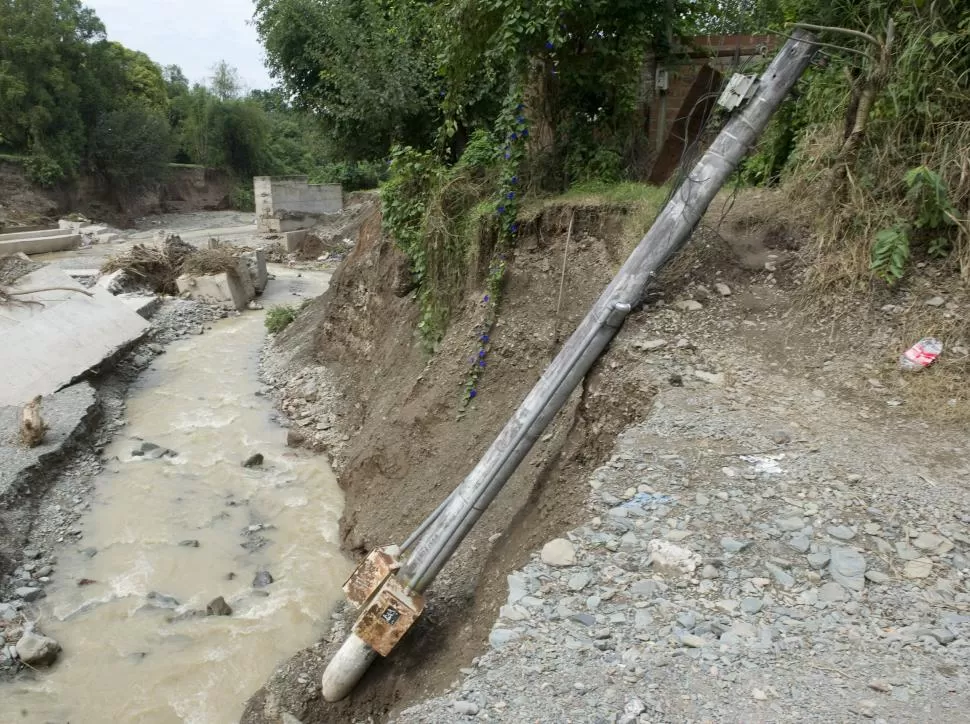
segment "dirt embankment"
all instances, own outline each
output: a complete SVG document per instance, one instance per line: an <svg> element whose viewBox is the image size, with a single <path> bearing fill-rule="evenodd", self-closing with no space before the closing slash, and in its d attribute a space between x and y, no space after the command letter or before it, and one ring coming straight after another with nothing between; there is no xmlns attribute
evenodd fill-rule
<svg viewBox="0 0 970 724"><path fill-rule="evenodd" d="M687 249L670 264L649 294L645 310L635 310L617 338L437 580L422 621L388 660L378 661L348 701L330 707L319 698L319 675L350 616L337 613L331 639L296 654L250 702L244 723L278 723L285 712L304 722L382 721L411 702L447 688L483 648L496 613L507 594L506 577L544 543L584 520L589 475L609 457L618 432L649 415L657 384L683 385L685 379L723 385L724 371L716 356L703 360L686 337L660 340L648 322L660 310L725 320L732 345L750 347L788 375L828 379L842 397L886 408L886 395L917 396L918 388L907 390L885 349L898 345L903 323L870 314L865 303L824 316L798 306L802 270L798 248L807 236L785 222L785 200L776 194L757 194L735 206L726 220L714 209ZM405 258L381 233L378 215L363 224L356 248L334 275L329 292L306 310L278 341L273 356L286 362L274 372L288 406L311 368L320 371L332 387L326 403L336 405L333 425L312 440L328 440L347 497L342 532L344 547L356 556L378 545L401 542L473 466L627 255L633 243L622 207L550 205L525 227L509 267L506 295L476 399L463 413L461 404L482 311L482 278L471 278L464 301L439 349L429 357L413 334L418 317ZM691 361L678 372L659 376L649 350L667 346ZM895 296L918 299L922 292L915 288ZM574 230L566 253L566 238L571 216ZM309 413L302 422L314 429Z"/></svg>
<svg viewBox="0 0 970 724"><path fill-rule="evenodd" d="M301 348L292 365L323 364L336 376L340 397L339 426L346 439L334 457L347 498L342 530L344 547L356 556L378 545L402 541L472 468L569 334L627 254L619 232L622 218L600 208L554 208L544 211L526 229L509 270L500 321L492 337L488 367L472 404L462 407L467 374L478 347L476 327L482 320L482 277L470 278L466 297L439 349L429 357L414 334L419 310L412 296L407 260L382 233L377 213L362 226L354 251L335 274L328 292L300 316L276 346L281 355ZM481 645L505 593L505 576L537 545L579 521L588 473L607 457L617 433L626 425L645 416L654 392L631 377L604 376L598 369L573 397L437 581L421 626L390 660L379 663L348 704L334 709L312 701L303 721L346 721L349 713L382 716L405 701L447 685L459 667L467 664ZM564 247L571 213L575 213L563 299L557 316Z"/></svg>
<svg viewBox="0 0 970 724"><path fill-rule="evenodd" d="M7 227L31 226L51 223L61 215L75 212L121 227L130 226L135 218L156 213L227 209L233 181L225 172L197 167L171 167L163 181L136 197L127 200L121 209L117 200L95 178L83 177L75 182L61 184L52 188L43 188L32 183L27 179L22 165L16 162L0 160L0 233Z"/></svg>

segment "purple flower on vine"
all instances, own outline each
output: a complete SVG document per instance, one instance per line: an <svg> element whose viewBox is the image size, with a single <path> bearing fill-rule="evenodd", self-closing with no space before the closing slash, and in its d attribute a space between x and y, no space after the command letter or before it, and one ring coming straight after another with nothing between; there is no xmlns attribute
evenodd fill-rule
<svg viewBox="0 0 970 724"><path fill-rule="evenodd" d="M469 399L474 399L477 395L477 390L473 388L473 389L469 390L468 395Z"/></svg>
<svg viewBox="0 0 970 724"><path fill-rule="evenodd" d="M518 135L516 132L512 132L509 137L511 141L515 141L518 140Z"/></svg>
<svg viewBox="0 0 970 724"><path fill-rule="evenodd" d="M489 335L485 334L481 336L480 340L483 344L487 344L489 341Z"/></svg>
<svg viewBox="0 0 970 724"><path fill-rule="evenodd" d="M520 115L516 119L517 123L524 125L526 121L525 117Z"/></svg>
<svg viewBox="0 0 970 724"><path fill-rule="evenodd" d="M521 102L517 104L516 108L516 112L520 112L525 108L525 104Z"/></svg>
<svg viewBox="0 0 970 724"><path fill-rule="evenodd" d="M512 200L515 198L515 194L513 191L509 191L506 195L507 200Z"/></svg>
<svg viewBox="0 0 970 724"><path fill-rule="evenodd" d="M516 221L510 225L509 230L511 234L517 234L519 230L519 225Z"/></svg>
<svg viewBox="0 0 970 724"><path fill-rule="evenodd" d="M480 350L478 355L479 359L484 359L487 353L486 350L482 349L483 350Z"/></svg>
<svg viewBox="0 0 970 724"><path fill-rule="evenodd" d="M504 214L506 212L506 208L504 205L500 205L497 209L497 214L500 215Z"/></svg>
<svg viewBox="0 0 970 724"><path fill-rule="evenodd" d="M515 185L517 184L519 180L517 176L512 176L509 180L510 184Z"/></svg>
<svg viewBox="0 0 970 724"><path fill-rule="evenodd" d="M510 160L511 158L511 152L507 150L506 150L504 154L505 161L506 160Z"/></svg>
<svg viewBox="0 0 970 724"><path fill-rule="evenodd" d="M526 138L530 135L528 129L523 129L520 134L522 138Z"/></svg>
<svg viewBox="0 0 970 724"><path fill-rule="evenodd" d="M480 368L485 368L486 366L486 361L483 359L481 359L478 364Z"/></svg>
<svg viewBox="0 0 970 724"><path fill-rule="evenodd" d="M554 43L551 41L546 41L545 46L547 50L553 50L555 47Z"/></svg>
<svg viewBox="0 0 970 724"><path fill-rule="evenodd" d="M483 298L483 303L488 303L490 300L490 296L486 294Z"/></svg>

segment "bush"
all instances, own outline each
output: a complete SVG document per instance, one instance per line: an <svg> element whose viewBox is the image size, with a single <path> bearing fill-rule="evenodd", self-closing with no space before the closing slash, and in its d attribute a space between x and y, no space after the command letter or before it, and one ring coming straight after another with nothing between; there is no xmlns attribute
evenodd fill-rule
<svg viewBox="0 0 970 724"><path fill-rule="evenodd" d="M311 176L310 180L314 183L339 183L345 191L352 191L376 188L386 177L384 165L380 162L372 161L361 161L363 162L332 163L318 168Z"/></svg>
<svg viewBox="0 0 970 724"><path fill-rule="evenodd" d="M32 183L48 188L53 186L65 178L64 171L60 164L52 158L42 153L30 155L25 161L24 166L27 177Z"/></svg>
<svg viewBox="0 0 970 724"><path fill-rule="evenodd" d="M295 320L298 310L291 306L280 305L273 307L266 312L265 325L270 334L277 334L281 332Z"/></svg>
<svg viewBox="0 0 970 724"><path fill-rule="evenodd" d="M251 212L255 212L255 197L253 185L240 183L234 186L229 193L229 204L232 209L240 211Z"/></svg>

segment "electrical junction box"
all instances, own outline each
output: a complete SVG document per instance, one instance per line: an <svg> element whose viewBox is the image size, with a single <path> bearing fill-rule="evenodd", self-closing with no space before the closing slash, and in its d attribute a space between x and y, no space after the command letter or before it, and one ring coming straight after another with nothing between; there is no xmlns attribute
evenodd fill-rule
<svg viewBox="0 0 970 724"><path fill-rule="evenodd" d="M733 110L741 105L747 100L754 95L758 79L754 76L738 74L734 74L729 81L717 102L721 106L729 110Z"/></svg>
<svg viewBox="0 0 970 724"><path fill-rule="evenodd" d="M658 68L656 72L655 85L656 90L663 91L667 91L669 87L669 75L667 70L663 68Z"/></svg>

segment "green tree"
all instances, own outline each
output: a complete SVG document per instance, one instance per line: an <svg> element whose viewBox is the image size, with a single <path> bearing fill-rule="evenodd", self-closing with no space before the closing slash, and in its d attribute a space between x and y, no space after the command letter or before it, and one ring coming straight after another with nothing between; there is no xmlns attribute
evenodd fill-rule
<svg viewBox="0 0 970 724"><path fill-rule="evenodd" d="M212 69L212 75L210 79L210 90L219 100L225 102L239 98L242 93L242 83L237 69L223 60L215 64Z"/></svg>
<svg viewBox="0 0 970 724"><path fill-rule="evenodd" d="M427 146L432 140L439 120L438 101L442 86L437 74L441 13L436 3L409 0L394 2L374 0L256 0L256 27L266 48L270 70L301 108L315 115L329 136L335 155L348 159L385 157L393 141Z"/></svg>
<svg viewBox="0 0 970 724"><path fill-rule="evenodd" d="M91 42L104 37L104 27L93 11L76 0L0 0L0 138L7 148L28 153L34 160L35 166L48 169L45 180L53 181L76 170L82 158L87 134L81 112L82 89L79 80L79 69L83 68Z"/></svg>
<svg viewBox="0 0 970 724"><path fill-rule="evenodd" d="M90 152L90 159L93 169L107 181L119 204L162 178L171 153L170 132L168 121L163 113L140 104L133 104L122 109L109 112L103 115L94 130Z"/></svg>

